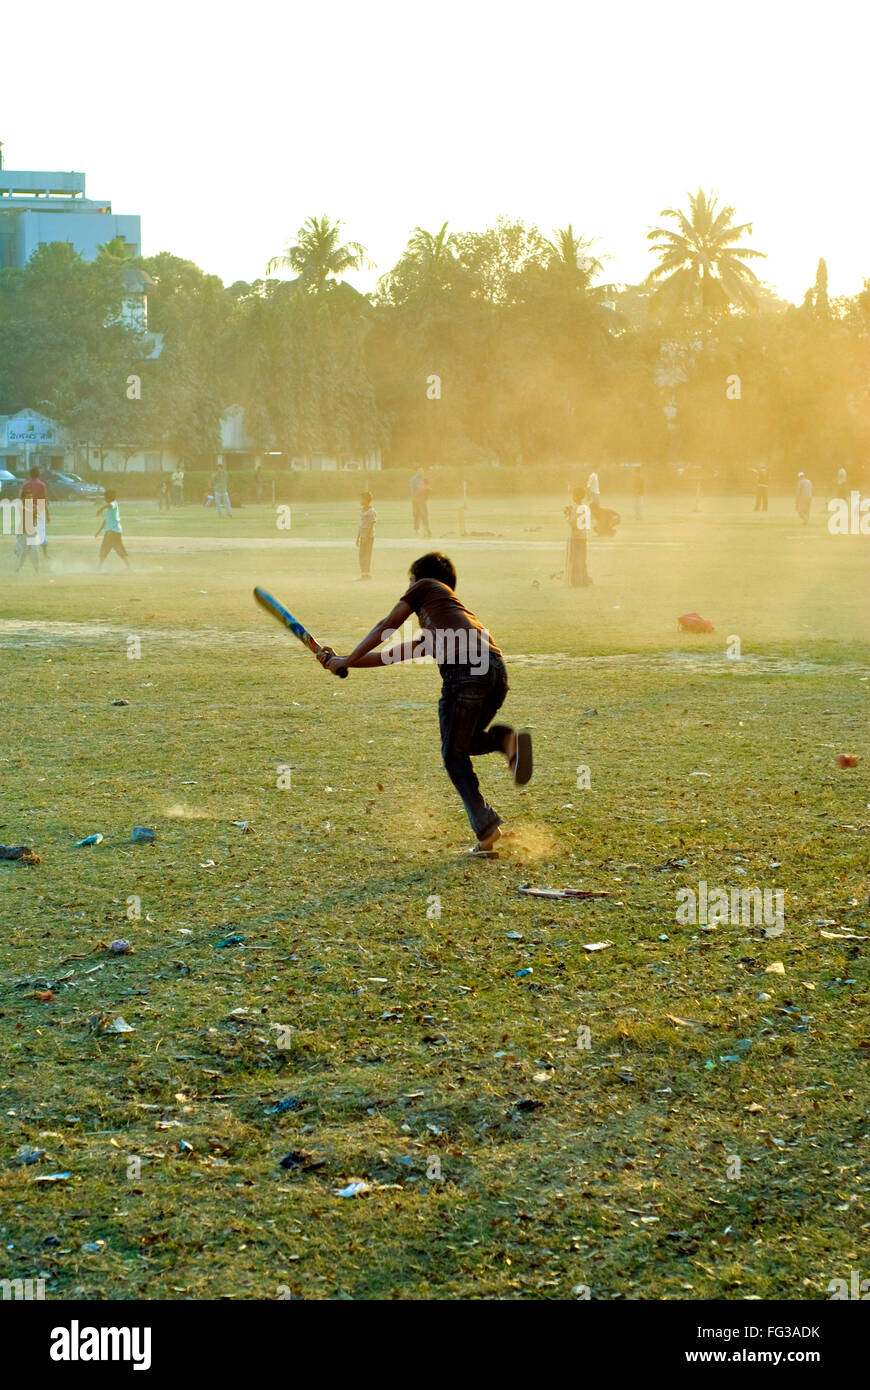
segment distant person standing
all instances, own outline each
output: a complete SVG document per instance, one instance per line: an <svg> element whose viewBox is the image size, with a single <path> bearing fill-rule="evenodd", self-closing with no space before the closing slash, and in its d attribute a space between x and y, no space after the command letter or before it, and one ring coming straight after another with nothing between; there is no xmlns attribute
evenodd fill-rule
<svg viewBox="0 0 870 1390"><path fill-rule="evenodd" d="M813 492L813 486L810 479L802 471L797 474L797 483L795 501L796 509L803 524L807 525L809 521Z"/></svg>
<svg viewBox="0 0 870 1390"><path fill-rule="evenodd" d="M100 532L104 531L99 557L99 567L101 567L109 553L114 550L124 562L125 566L129 569L129 559L122 540L122 528L116 494L112 491L106 491L104 504L98 510L98 514L104 513L103 520L95 535L99 538Z"/></svg>
<svg viewBox="0 0 870 1390"><path fill-rule="evenodd" d="M367 492L361 495L361 508L356 543L359 550L360 578L364 580L371 580L371 561L374 537L374 532L377 515L372 503L372 495Z"/></svg>
<svg viewBox="0 0 870 1390"><path fill-rule="evenodd" d="M258 504L262 502L263 496L262 464L259 458L255 461L254 470L255 494L255 499Z"/></svg>
<svg viewBox="0 0 870 1390"><path fill-rule="evenodd" d="M428 501L431 491L426 474L426 469L422 468L412 477L409 484L412 506L412 513L415 535L422 529L425 537L431 537L428 509Z"/></svg>
<svg viewBox="0 0 870 1390"><path fill-rule="evenodd" d="M645 512L646 482L646 469L644 464L640 464L634 470L633 482L634 514L636 520L643 520Z"/></svg>
<svg viewBox="0 0 870 1390"><path fill-rule="evenodd" d="M611 508L603 507L596 503L590 503L589 510L591 514L592 527L596 535L602 537L610 537L614 535L616 528L622 520L620 514Z"/></svg>
<svg viewBox="0 0 870 1390"><path fill-rule="evenodd" d="M222 514L224 508L228 517L232 517L233 514L229 496L229 485L227 471L225 465L222 461L217 465L214 476L214 498L218 517Z"/></svg>
<svg viewBox="0 0 870 1390"><path fill-rule="evenodd" d="M597 471L593 469L588 476L585 490L589 506L600 505L600 486Z"/></svg>
<svg viewBox="0 0 870 1390"><path fill-rule="evenodd" d="M754 512L768 512L769 477L766 463L761 463L755 471L755 493Z"/></svg>
<svg viewBox="0 0 870 1390"><path fill-rule="evenodd" d="M592 583L587 570L587 543L590 520L590 508L585 502L585 488L578 486L572 490L570 504L564 508L564 512L569 528L569 534L566 551L566 561L565 572L567 584L571 587L585 587Z"/></svg>
<svg viewBox="0 0 870 1390"><path fill-rule="evenodd" d="M837 476L835 497L843 501L848 501L848 477L846 468L842 466L838 469Z"/></svg>
<svg viewBox="0 0 870 1390"><path fill-rule="evenodd" d="M171 507L171 487L170 480L164 477L161 483L158 498L158 510L163 511L169 511Z"/></svg>
<svg viewBox="0 0 870 1390"><path fill-rule="evenodd" d="M174 471L171 478L173 499L176 505L182 505L184 502L184 471L183 467L180 463Z"/></svg>
<svg viewBox="0 0 870 1390"><path fill-rule="evenodd" d="M22 529L18 536L16 544L16 573L20 570L28 553L34 566L39 567L37 552L41 552L43 564L48 564L46 525L50 519L46 484L41 480L38 466L31 466L29 477L22 486L20 494L22 505Z"/></svg>

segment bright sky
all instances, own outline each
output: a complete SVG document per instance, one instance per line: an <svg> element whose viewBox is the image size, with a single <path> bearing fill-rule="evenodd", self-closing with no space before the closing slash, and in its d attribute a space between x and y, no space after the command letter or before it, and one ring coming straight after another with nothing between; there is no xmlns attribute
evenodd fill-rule
<svg viewBox="0 0 870 1390"><path fill-rule="evenodd" d="M327 7L265 0L220 4L175 0L126 5L115 0L44 0L32 10L13 6L3 19L2 137L6 168L84 171L89 197L111 199L114 212L140 214L145 255L169 249L230 282L256 279L309 214L342 218L347 236L366 245L381 274L397 260L414 225L480 231L502 213L536 223L546 235L569 222L609 255L604 279L636 282L653 264L644 235L665 206L686 205L686 189L713 188L755 229L751 244L769 254L754 269L783 296L800 301L821 257L828 259L831 294L854 294L870 274L866 164L868 8L857 0L733 0L716 7L691 0L604 0L594 7L574 0L446 0L420 5L404 0L333 0ZM373 275L355 278L359 288L371 287Z"/></svg>

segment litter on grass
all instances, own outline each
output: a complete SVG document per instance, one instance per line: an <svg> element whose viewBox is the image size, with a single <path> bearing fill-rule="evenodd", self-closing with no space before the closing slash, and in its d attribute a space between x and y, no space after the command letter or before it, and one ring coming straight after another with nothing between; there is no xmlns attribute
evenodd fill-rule
<svg viewBox="0 0 870 1390"><path fill-rule="evenodd" d="M666 1012L665 1018L672 1022L675 1026L687 1028L697 1031L704 1031L704 1025L696 1021L684 1019Z"/></svg>
<svg viewBox="0 0 870 1390"><path fill-rule="evenodd" d="M582 947L585 951L592 952L598 951L612 946L612 942L608 940L590 943L584 943Z"/></svg>
<svg viewBox="0 0 870 1390"><path fill-rule="evenodd" d="M266 1107L265 1114L278 1114L301 1109L304 1103L296 1096L290 1096L270 1106Z"/></svg>
<svg viewBox="0 0 870 1390"><path fill-rule="evenodd" d="M714 624L695 612L682 615L678 618L678 626L682 631L696 633L711 633L715 631Z"/></svg>
<svg viewBox="0 0 870 1390"><path fill-rule="evenodd" d="M97 1033L115 1033L120 1034L135 1031L134 1027L130 1025L120 1015L110 1021L104 1012L99 1012L89 1018L88 1026L91 1031Z"/></svg>
<svg viewBox="0 0 870 1390"><path fill-rule="evenodd" d="M45 1149L36 1148L30 1145L26 1144L19 1147L16 1151L14 1161L19 1164L25 1166L31 1165L37 1163L46 1153Z"/></svg>
<svg viewBox="0 0 870 1390"><path fill-rule="evenodd" d="M518 889L519 893L524 895L554 900L567 899L588 899L608 897L613 896L608 890L598 890L574 888L539 888L528 885L521 885Z"/></svg>
<svg viewBox="0 0 870 1390"><path fill-rule="evenodd" d="M326 1159L315 1159L308 1151L291 1151L280 1160L280 1167L291 1170L301 1170L304 1174L315 1171L326 1166Z"/></svg>
<svg viewBox="0 0 870 1390"><path fill-rule="evenodd" d="M133 843L151 843L155 838L155 832L154 828L138 825L133 827L131 838Z"/></svg>
<svg viewBox="0 0 870 1390"><path fill-rule="evenodd" d="M367 1181L359 1179L352 1179L346 1187L339 1189L334 1189L334 1195L344 1198L349 1198L365 1194L371 1190L371 1186Z"/></svg>
<svg viewBox="0 0 870 1390"><path fill-rule="evenodd" d="M73 844L75 848L87 846L96 845L102 842L104 837L101 833L95 833Z"/></svg>
<svg viewBox="0 0 870 1390"><path fill-rule="evenodd" d="M12 846L0 845L0 860L14 861L18 861L29 864L40 864L40 857L30 848L22 845Z"/></svg>

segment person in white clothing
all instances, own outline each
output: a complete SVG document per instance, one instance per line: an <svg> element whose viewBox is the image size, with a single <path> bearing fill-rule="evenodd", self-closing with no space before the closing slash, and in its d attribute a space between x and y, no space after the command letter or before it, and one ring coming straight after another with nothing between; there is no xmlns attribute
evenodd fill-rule
<svg viewBox="0 0 870 1390"><path fill-rule="evenodd" d="M802 472L798 472L795 502L796 508L801 520L804 525L808 524L813 493L813 486L810 479Z"/></svg>
<svg viewBox="0 0 870 1390"><path fill-rule="evenodd" d="M229 496L227 470L222 461L217 467L214 476L214 499L218 517L222 514L224 508L228 517L232 517L233 514Z"/></svg>

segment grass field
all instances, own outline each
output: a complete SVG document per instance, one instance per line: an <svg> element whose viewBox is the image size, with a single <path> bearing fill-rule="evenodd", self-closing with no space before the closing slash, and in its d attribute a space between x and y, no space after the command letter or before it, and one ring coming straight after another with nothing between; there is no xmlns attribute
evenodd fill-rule
<svg viewBox="0 0 870 1390"><path fill-rule="evenodd" d="M470 830L438 757L436 669L416 666L332 677L252 604L254 582L279 595L322 640L346 651L402 594L416 543L403 505L381 505L373 582L357 583L353 516L323 503L294 507L291 530L279 531L270 508L246 508L229 522L195 506L162 517L151 504L121 504L133 573L113 558L96 574L91 507L53 508L51 572L12 574L12 540L1 541L0 641L5 687L0 841L35 846L40 864L0 863L0 1025L4 1130L0 1146L0 1278L46 1278L46 1297L149 1299L399 1298L826 1299L830 1280L867 1272L867 850L868 540L828 535L822 510L802 529L787 498L757 518L744 498L709 502L695 515L685 499L651 497L645 523L626 518L615 540L590 545L591 589L562 585L563 498L515 499L470 512L464 539L451 512L433 505L434 542L456 560L460 592L505 649L511 685L505 717L533 729L537 771L528 789L515 789L501 760L477 765L485 791L518 835L495 861L469 862ZM767 938L762 924L678 925L677 889L712 886L784 890L785 933ZM601 888L613 896L591 901L539 901L517 893L524 883ZM712 636L680 635L676 615L694 608L717 624ZM135 1030L113 1035L89 1021L102 1014ZM153 845L130 843L133 824L156 827ZM23 1144L47 1151L30 1166L14 1161ZM355 1178L371 1185L360 1196L336 1196ZM861 755L857 769L836 767L838 752ZM99 830L102 844L75 850L74 841ZM133 942L131 955L105 949L118 936ZM740 638L741 660L724 657L730 637Z"/></svg>

